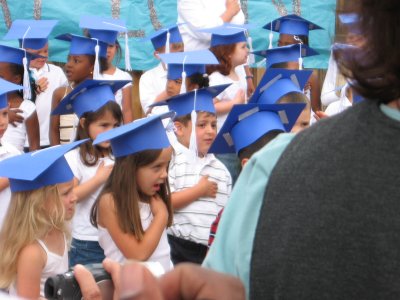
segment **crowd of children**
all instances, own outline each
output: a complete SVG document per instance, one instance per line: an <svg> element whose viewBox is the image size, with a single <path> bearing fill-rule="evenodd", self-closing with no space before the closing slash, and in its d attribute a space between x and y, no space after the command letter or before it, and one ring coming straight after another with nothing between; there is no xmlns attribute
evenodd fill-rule
<svg viewBox="0 0 400 300"><path fill-rule="evenodd" d="M252 235L238 242L247 244L240 250L241 262L220 258L227 250L220 238L209 251L225 206L229 203L231 192L240 171L252 155L283 132L295 133L309 127L312 113L321 110L319 86L312 70L303 70L302 57L318 54L308 44L308 31L320 27L300 17L291 15L266 24L266 29L280 32L279 47L250 53L265 56L267 69L256 89L247 65L249 56L247 27L243 24L219 23L210 28L198 27L195 31L200 37L209 36L210 49L186 49L177 25L164 28L148 36L143 42L151 41L159 64L142 75L139 82L140 103L146 118L133 120L132 103L132 79L129 73L116 67L115 56L121 57L121 47L117 37L122 33L127 40L127 28L122 20L90 16L81 17L80 27L86 30L85 35L66 33L55 38L69 43L69 51L64 70L47 62L49 53L48 38L57 20L15 20L5 38L19 40L20 48L0 45L0 106L0 262L0 289L25 298L44 297L44 279L79 264L100 263L107 257L123 264L128 258L144 262L156 274L162 274L182 262L193 262L239 275L247 284L251 253ZM233 221L232 230L253 232L257 218L247 223L245 218ZM233 3L224 13L229 22L240 11ZM130 71L129 51L124 63ZM253 209L246 204L244 212ZM231 208L226 216L234 216ZM222 235L228 230L224 225Z"/></svg>

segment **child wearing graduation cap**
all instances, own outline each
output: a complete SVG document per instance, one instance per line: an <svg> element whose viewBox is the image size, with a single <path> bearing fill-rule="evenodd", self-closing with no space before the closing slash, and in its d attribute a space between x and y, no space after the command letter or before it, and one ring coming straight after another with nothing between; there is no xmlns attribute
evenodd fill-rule
<svg viewBox="0 0 400 300"><path fill-rule="evenodd" d="M313 30L319 30L324 28L306 19L294 14L289 15L278 18L264 25L263 28L270 30L270 50L272 47L272 40L273 36L272 32L279 32L278 48L279 47L297 44L308 46L309 44L309 32ZM316 71L310 78L310 80L307 89L310 93L310 98L313 111L315 112L321 109L321 104L320 95L321 89ZM302 60L299 59L300 68L302 68Z"/></svg>
<svg viewBox="0 0 400 300"><path fill-rule="evenodd" d="M65 34L55 37L57 39L70 42L69 54L65 66L65 70L69 85L64 87L57 88L53 94L51 110L55 109L62 99L66 97L75 87L87 79L99 78L101 73L107 68L107 45L101 41L73 34ZM50 129L49 136L51 145L55 145L59 144L68 143L74 139L77 119L74 114L60 116L56 115L52 115L50 119Z"/></svg>
<svg viewBox="0 0 400 300"><path fill-rule="evenodd" d="M13 156L17 155L21 153L16 147L2 140L2 138L8 126L8 109L7 92L18 90L22 87L2 79L0 79L0 161ZM10 201L11 193L9 186L9 182L8 178L0 176L0 230L1 230L3 221Z"/></svg>
<svg viewBox="0 0 400 300"><path fill-rule="evenodd" d="M48 63L49 49L48 37L58 20L22 20L18 19L13 22L4 39L19 39L20 47L31 53L42 56L31 60L29 65L31 74L35 81L35 90L36 98L34 99L39 123L40 133L40 147L42 148L50 146L49 135L49 128L51 107L51 103L54 90L59 87L67 85L67 79L62 69L55 65ZM24 146L28 147L27 142Z"/></svg>
<svg viewBox="0 0 400 300"><path fill-rule="evenodd" d="M9 178L12 197L0 236L0 249L1 253L0 262L0 288L9 290L9 294L28 299L44 298L44 285L47 278L68 271L68 243L69 233L67 223L73 216L76 198L73 192L72 172L63 154L85 141L80 141L66 145L53 147L12 157L0 162L0 175Z"/></svg>
<svg viewBox="0 0 400 300"><path fill-rule="evenodd" d="M261 79L252 97L248 103L268 104L302 103L306 105L292 128L291 132L298 132L310 126L311 114L311 105L310 101L303 92L307 81L312 74L312 70L292 70L268 68Z"/></svg>
<svg viewBox="0 0 400 300"><path fill-rule="evenodd" d="M34 93L30 85L28 71L29 60L36 56L23 49L0 45L0 77L15 84L23 85L19 91L14 91L10 92L7 98L9 106L9 111L15 111L22 114L23 119L22 123L13 124L13 120L10 120L11 126L10 125L4 134L3 140L13 145L22 152L27 138L29 142L29 150L32 151L40 148L40 137L38 117L35 104L30 99L32 93Z"/></svg>
<svg viewBox="0 0 400 300"><path fill-rule="evenodd" d="M91 208L113 168L113 156L109 141L96 145L86 143L68 153L66 157L74 174L74 191L78 199L76 214L72 221L72 239L70 255L70 266L77 264L100 263L104 258L104 253L98 242L98 230L91 225L89 216ZM114 93L130 81L85 80L64 98L52 114L66 114L75 113L79 118L76 140L89 138L93 141L101 133L118 126L122 123L122 113L119 105L115 102Z"/></svg>
<svg viewBox="0 0 400 300"><path fill-rule="evenodd" d="M103 248L106 256L123 264L128 259L143 261L150 263L150 269L158 274L163 273L171 269L170 249L167 238L166 229L172 222L172 210L167 173L172 151L161 118L171 117L174 113L168 113L164 115L156 115L141 119L99 135L93 143L97 145L109 140L115 159L115 164L111 175L106 182L92 209L91 216L91 222L99 229L99 243Z"/></svg>
<svg viewBox="0 0 400 300"><path fill-rule="evenodd" d="M118 34L123 32L125 36L125 67L127 71L131 71L130 58L128 39L128 30L124 21L115 19L95 16L82 16L80 22L80 27L88 30L89 37L97 39L107 44L107 67L100 75L99 79L112 80L125 80L132 81L132 78L130 74L120 69L113 64L116 55L118 56L117 63L121 55L121 46L118 40ZM116 92L115 98L117 102L121 107L123 114L124 124L133 121L132 102L132 83L130 83Z"/></svg>
<svg viewBox="0 0 400 300"><path fill-rule="evenodd" d="M217 136L209 151L211 153L236 153L240 160L242 169L253 154L262 148L282 132L290 132L296 123L296 121L304 109L306 105L305 103L289 104L270 104L248 103L250 104L235 105L230 112L226 121ZM216 219L212 225L208 244L209 248L213 242L221 215L223 210L221 210Z"/></svg>
<svg viewBox="0 0 400 300"><path fill-rule="evenodd" d="M171 248L171 257L174 264L182 262L191 262L201 264L207 252L207 243L211 224L216 217L221 208L225 206L231 191L232 181L228 170L213 154L209 154L208 151L217 133L216 122L216 114L212 99L230 85L221 85L197 90L170 98L166 102L169 109L177 113L174 122L176 135L179 143L174 145L174 153L169 166L169 181L172 194L171 198L174 211L173 225L168 230L168 237Z"/></svg>
<svg viewBox="0 0 400 300"><path fill-rule="evenodd" d="M144 113L147 113L151 104L161 99L165 99L165 89L167 81L167 73L166 66L161 62L155 67L143 73L139 81L139 93L141 106ZM146 41L150 40L154 49L154 57L159 60L159 54L168 53L180 52L184 51L184 46L178 25L174 25L158 30L142 41Z"/></svg>

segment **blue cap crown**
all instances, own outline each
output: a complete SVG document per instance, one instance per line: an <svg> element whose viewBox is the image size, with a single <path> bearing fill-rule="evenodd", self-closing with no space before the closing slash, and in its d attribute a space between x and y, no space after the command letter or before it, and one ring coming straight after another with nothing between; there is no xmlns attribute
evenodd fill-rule
<svg viewBox="0 0 400 300"><path fill-rule="evenodd" d="M161 29L151 34L146 38L141 41L146 41L151 40L152 43L155 50L165 46L167 41L167 36L168 32L170 34L169 41L170 44L175 43L183 43L183 41L179 30L178 25L173 25Z"/></svg>
<svg viewBox="0 0 400 300"><path fill-rule="evenodd" d="M99 56L105 58L107 57L107 44L99 40L93 38L89 38L73 34L64 34L54 37L57 39L65 41L70 42L70 46L69 55L96 55L95 48L97 44L100 46L99 52Z"/></svg>
<svg viewBox="0 0 400 300"><path fill-rule="evenodd" d="M88 140L81 140L68 144L55 146L34 152L27 153L11 157L0 162L0 177L4 177L9 178L11 191L14 192L26 191L38 189L45 186L66 182L72 180L73 174L64 156L65 153Z"/></svg>
<svg viewBox="0 0 400 300"><path fill-rule="evenodd" d="M209 153L237 153L244 148L249 146L255 142L264 135L271 131L276 130L284 132L289 132L295 123L300 114L305 107L305 103L287 104L279 104L271 105L251 103L252 104L235 105L230 112L224 124L210 148Z"/></svg>
<svg viewBox="0 0 400 300"><path fill-rule="evenodd" d="M118 33L123 32L127 32L126 23L122 20L109 18L97 16L82 16L80 20L79 27L88 29L90 36L110 45L114 45L117 41Z"/></svg>
<svg viewBox="0 0 400 300"><path fill-rule="evenodd" d="M211 40L210 47L221 45L228 45L247 41L247 25L239 25L227 23L217 27L198 30L202 32L211 33Z"/></svg>
<svg viewBox="0 0 400 300"><path fill-rule="evenodd" d="M164 127L162 121L163 118L171 117L175 114L171 112L162 115L155 115L140 119L138 119L132 122L100 134L98 136L93 143L94 145L102 143L106 141L110 141L114 157L121 157L139 152L144 150L157 149L162 149L170 146L170 144Z"/></svg>
<svg viewBox="0 0 400 300"><path fill-rule="evenodd" d="M23 89L23 87L19 85L15 84L0 78L0 109L4 109L4 108L8 107L8 103L7 94L9 92Z"/></svg>
<svg viewBox="0 0 400 300"><path fill-rule="evenodd" d="M88 79L77 86L65 97L62 100L57 107L53 110L52 115L58 115L76 113L80 119L85 112L94 112L98 110L110 101L115 101L115 92L127 84L131 82L127 80L110 81L112 80L98 80Z"/></svg>
<svg viewBox="0 0 400 300"><path fill-rule="evenodd" d="M302 35L308 36L310 30L324 29L318 25L307 20L299 16L294 14L289 15L278 18L271 22L263 26L263 28L277 32L281 34Z"/></svg>

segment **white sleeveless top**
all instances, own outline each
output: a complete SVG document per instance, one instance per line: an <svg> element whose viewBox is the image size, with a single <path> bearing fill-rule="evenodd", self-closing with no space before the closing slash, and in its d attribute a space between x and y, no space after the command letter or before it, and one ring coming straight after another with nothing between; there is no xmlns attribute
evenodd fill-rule
<svg viewBox="0 0 400 300"><path fill-rule="evenodd" d="M64 233L64 251L63 256L50 252L45 244L42 240L37 239L37 241L46 253L47 259L45 267L42 271L40 283L40 297L45 297L44 292L44 286L47 279L48 278L55 275L64 273L68 271L68 250L66 238ZM16 281L10 287L9 294L17 297Z"/></svg>
<svg viewBox="0 0 400 300"><path fill-rule="evenodd" d="M120 263L123 263L127 260L114 242L107 229L98 225L99 239L99 245L103 248L105 256ZM156 249L148 259L147 262L156 262L160 263L162 267L164 272L166 272L172 269L172 265L170 255L170 247L167 238L167 234L165 229L158 244ZM140 207L140 211L142 226L144 230L147 230L150 225L153 218L149 204L139 203Z"/></svg>

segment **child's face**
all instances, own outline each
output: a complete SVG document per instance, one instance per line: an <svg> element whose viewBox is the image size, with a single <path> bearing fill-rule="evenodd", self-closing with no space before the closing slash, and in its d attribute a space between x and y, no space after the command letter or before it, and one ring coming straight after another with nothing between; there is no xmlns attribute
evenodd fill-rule
<svg viewBox="0 0 400 300"><path fill-rule="evenodd" d="M233 67L235 67L246 63L247 62L249 50L246 42L240 42L236 44L234 52L232 54L231 59Z"/></svg>
<svg viewBox="0 0 400 300"><path fill-rule="evenodd" d="M311 111L310 106L308 103L305 108L300 115L297 120L294 126L292 127L291 132L293 133L297 133L309 127L310 125Z"/></svg>
<svg viewBox="0 0 400 300"><path fill-rule="evenodd" d="M32 68L41 69L45 64L47 62L49 53L48 48L48 42L44 47L40 49L36 49L26 48L26 51L33 54L37 54L46 57L44 58L38 58L30 61L30 67Z"/></svg>
<svg viewBox="0 0 400 300"><path fill-rule="evenodd" d="M177 95L179 95L182 83L182 79L180 77L179 79L171 80L173 79L168 79L166 85L166 91L168 96L171 97Z"/></svg>
<svg viewBox="0 0 400 300"><path fill-rule="evenodd" d="M74 214L75 210L75 205L77 198L73 191L73 180L70 181L65 183L61 183L57 185L60 197L65 209L65 220L71 220Z"/></svg>
<svg viewBox="0 0 400 300"><path fill-rule="evenodd" d="M8 120L9 122L8 115L8 107L5 108L1 109L0 110L0 139L3 136L8 126Z"/></svg>
<svg viewBox="0 0 400 300"><path fill-rule="evenodd" d="M70 55L69 54L67 63L65 65L65 73L68 80L68 81L73 82L81 82L86 79L92 77L93 69L93 65L87 55Z"/></svg>
<svg viewBox="0 0 400 300"><path fill-rule="evenodd" d="M120 125L119 121L115 119L112 113L108 110L106 110L102 116L88 125L88 133L89 137L93 140L95 140L99 134L110 130ZM104 149L108 149L110 146L110 141L106 141L97 145ZM83 123L85 118L81 118L81 127Z"/></svg>
<svg viewBox="0 0 400 300"><path fill-rule="evenodd" d="M20 84L22 80L22 79L21 75L14 75L11 70L10 65L9 63L5 62L0 62L0 78L9 81L13 83Z"/></svg>
<svg viewBox="0 0 400 300"><path fill-rule="evenodd" d="M114 45L110 44L109 44L107 48L107 52L106 57L107 57L107 61L110 65L112 63L116 53L117 49L117 45L115 43Z"/></svg>
<svg viewBox="0 0 400 300"><path fill-rule="evenodd" d="M199 112L197 115L196 130L195 128L196 133L197 145L199 156L205 156L208 152L211 145L214 141L217 133L217 120L216 116L210 113L203 112Z"/></svg>
<svg viewBox="0 0 400 300"><path fill-rule="evenodd" d="M167 169L171 158L172 152L171 146L162 150L159 156L155 161L148 165L142 167L137 170L136 177L136 181L139 188L142 193L150 197L155 195L160 189L161 185L165 183L168 175Z"/></svg>
<svg viewBox="0 0 400 300"><path fill-rule="evenodd" d="M299 42L294 39L294 35L288 34L280 34L279 36L278 45L279 47L291 45L296 44Z"/></svg>

